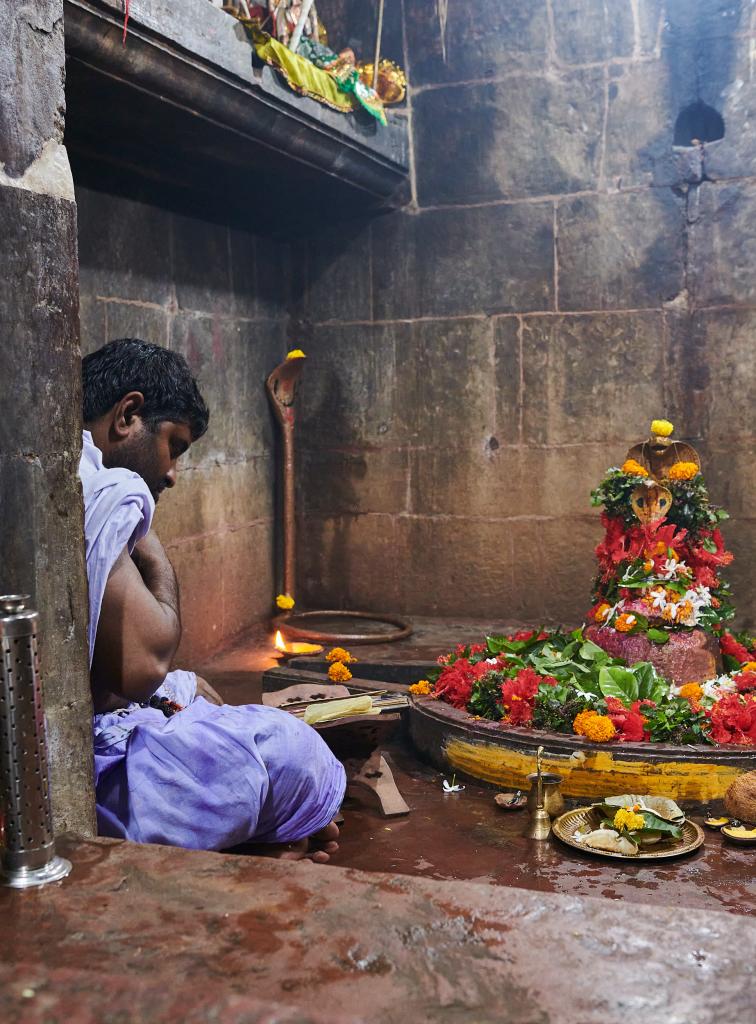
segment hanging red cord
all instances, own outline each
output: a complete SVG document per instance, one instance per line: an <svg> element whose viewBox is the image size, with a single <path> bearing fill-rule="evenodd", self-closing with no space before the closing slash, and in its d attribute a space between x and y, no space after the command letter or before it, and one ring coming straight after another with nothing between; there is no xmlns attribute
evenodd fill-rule
<svg viewBox="0 0 756 1024"><path fill-rule="evenodd" d="M127 28L129 17L130 0L123 0L124 6L124 17L123 28L122 45L126 46Z"/></svg>

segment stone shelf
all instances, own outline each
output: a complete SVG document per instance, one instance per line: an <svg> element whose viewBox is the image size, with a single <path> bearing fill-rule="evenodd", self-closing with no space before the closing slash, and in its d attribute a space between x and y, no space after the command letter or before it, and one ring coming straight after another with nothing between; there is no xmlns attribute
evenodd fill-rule
<svg viewBox="0 0 756 1024"><path fill-rule="evenodd" d="M77 184L143 196L211 218L245 217L256 229L291 233L298 226L348 217L402 205L407 199L408 148L406 119L393 113L386 128L361 110L347 116L292 92L271 68L259 65L242 25L206 0L131 0L127 40L124 46L122 0L65 0L67 143Z"/></svg>

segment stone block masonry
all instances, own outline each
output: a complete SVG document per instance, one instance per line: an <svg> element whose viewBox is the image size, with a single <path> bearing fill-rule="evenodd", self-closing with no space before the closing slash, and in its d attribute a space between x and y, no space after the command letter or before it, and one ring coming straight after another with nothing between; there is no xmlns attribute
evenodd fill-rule
<svg viewBox="0 0 756 1024"><path fill-rule="evenodd" d="M674 420L678 435L700 446L712 499L731 509L724 533L737 558L729 573L742 625L753 624L754 585L749 565L756 529L748 494L753 464L754 319L753 229L756 147L750 127L756 95L751 68L756 14L745 0L725 4L694 0L532 0L452 0L403 4L402 26L390 29L386 54L405 66L411 85L406 108L412 139L413 203L403 211L310 240L300 268L298 319L308 360L302 394L306 427L300 468L301 594L307 604L550 623L577 623L587 606L599 526L588 492L659 414ZM699 102L712 107L724 120L724 139L673 146L678 115ZM368 40L375 5L333 0L333 24L349 27L337 46Z"/></svg>
<svg viewBox="0 0 756 1024"><path fill-rule="evenodd" d="M163 496L154 524L172 559L181 583L183 635L176 663L189 668L271 612L276 584L274 576L274 429L264 389L265 377L287 352L287 314L290 283L288 247L241 231L124 198L78 187L82 328L82 349L86 354L112 338L136 336L184 354L210 407L210 428L179 463L178 487Z"/></svg>
<svg viewBox="0 0 756 1024"><path fill-rule="evenodd" d="M64 105L63 84L63 0L39 0L35 3L0 4L0 248L0 519L0 592L29 593L41 616L41 653L53 809L56 827L91 834L94 828L90 701L86 639L87 611L81 492L76 473L80 448L80 384L78 332L78 278L76 248L76 216L70 172L62 138Z"/></svg>

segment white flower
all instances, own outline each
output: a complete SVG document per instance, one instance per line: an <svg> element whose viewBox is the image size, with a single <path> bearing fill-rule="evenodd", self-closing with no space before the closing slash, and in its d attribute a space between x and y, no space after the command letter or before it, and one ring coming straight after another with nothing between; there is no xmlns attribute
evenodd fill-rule
<svg viewBox="0 0 756 1024"><path fill-rule="evenodd" d="M707 607L711 605L711 593L709 588L700 584L696 589L697 597L697 602L700 607Z"/></svg>
<svg viewBox="0 0 756 1024"><path fill-rule="evenodd" d="M674 579L676 576L679 564L675 558L668 558L662 567L661 574L664 579Z"/></svg>
<svg viewBox="0 0 756 1024"><path fill-rule="evenodd" d="M665 607L665 620L672 622L677 618L678 612L678 606L673 602L668 602Z"/></svg>
<svg viewBox="0 0 756 1024"><path fill-rule="evenodd" d="M489 658L484 660L484 663L490 665L494 666L498 665L498 659L496 658Z"/></svg>
<svg viewBox="0 0 756 1024"><path fill-rule="evenodd" d="M649 591L649 595L652 599L652 607L662 613L667 604L666 593L663 587Z"/></svg>
<svg viewBox="0 0 756 1024"><path fill-rule="evenodd" d="M456 784L456 775L453 775L451 784L445 778L443 781L443 790L445 794L461 792L465 787L459 784Z"/></svg>
<svg viewBox="0 0 756 1024"><path fill-rule="evenodd" d="M737 690L737 687L733 679L728 675L723 675L719 677L702 683L701 684L704 699L712 701L716 701L726 694Z"/></svg>

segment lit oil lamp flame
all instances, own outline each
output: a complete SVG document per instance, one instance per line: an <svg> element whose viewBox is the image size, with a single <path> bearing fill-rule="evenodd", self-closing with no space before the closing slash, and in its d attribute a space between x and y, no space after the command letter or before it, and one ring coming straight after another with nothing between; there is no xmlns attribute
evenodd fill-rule
<svg viewBox="0 0 756 1024"><path fill-rule="evenodd" d="M280 630L275 633L274 648L286 657L292 657L306 655L316 655L322 653L323 649L322 645L303 642L292 642L288 644L285 641Z"/></svg>

